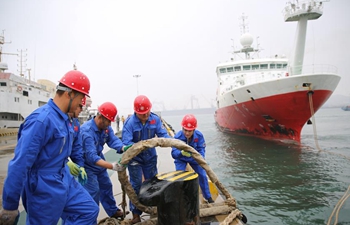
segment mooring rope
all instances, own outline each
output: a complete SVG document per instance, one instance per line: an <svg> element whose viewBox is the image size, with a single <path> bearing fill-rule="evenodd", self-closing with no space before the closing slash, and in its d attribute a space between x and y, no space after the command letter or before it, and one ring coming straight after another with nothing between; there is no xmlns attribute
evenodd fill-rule
<svg viewBox="0 0 350 225"><path fill-rule="evenodd" d="M315 120L313 103L312 94L313 96L313 91L309 91L308 93L309 101L310 110L311 116L313 127L314 140L316 145L316 148L320 151L322 151L318 143L317 134L316 124Z"/></svg>
<svg viewBox="0 0 350 225"><path fill-rule="evenodd" d="M121 163L126 164L134 157L144 150L150 147L154 147L158 146L163 147L170 147L174 146L179 149L188 151L192 153L192 156L203 169L207 172L208 176L211 180L226 198L225 202L212 204L206 203L200 205L200 217L205 216L210 216L224 214L228 214L227 218L219 225L228 225L236 218L242 218L242 214L236 207L236 201L230 194L219 180L215 174L211 169L206 162L198 152L190 146L180 140L164 138L154 138L147 140L138 142L131 147L122 157ZM117 194L118 195L122 194L123 198L121 204L125 213L126 202L124 194L128 194L130 200L141 210L149 214L151 217L157 215L157 209L154 207L149 207L145 206L138 201L137 196L128 180L125 170L121 172L118 172L118 178L122 187L122 192ZM128 225L132 222L127 220L120 221L112 220L108 217L99 221L98 225L120 225ZM165 120L161 118L161 120L167 131L170 137L174 137L174 131ZM157 218L151 218L151 219L138 223L140 225L150 225L157 224ZM209 207L211 209L205 209Z"/></svg>
<svg viewBox="0 0 350 225"><path fill-rule="evenodd" d="M350 160L350 157L347 156L339 153L329 152L331 151L326 151L320 148L319 144L318 143L317 133L316 124L314 113L313 101L312 98L313 93L314 92L310 91L308 93L310 109L311 116L312 120L313 128L314 138L316 146L316 147L318 150L319 151L325 152L331 154L332 154L343 157L344 158Z"/></svg>
<svg viewBox="0 0 350 225"><path fill-rule="evenodd" d="M321 149L318 143L317 135L316 124L314 116L314 111L312 95L313 95L313 91L309 91L308 93L310 109L311 116L312 120L314 136L315 143L318 150L319 151L325 152L331 154L337 155L345 158L349 160L350 160L350 158L344 155L327 151ZM327 225L331 225L330 224L333 218L334 215L335 217L334 225L336 225L338 221L338 218L339 212L341 208L345 202L350 196L348 193L350 189L350 184L347 190L342 197L335 206L328 220L328 221Z"/></svg>
<svg viewBox="0 0 350 225"><path fill-rule="evenodd" d="M232 211L224 220L224 221L221 222L220 225L229 225L233 220L241 215L241 212L240 211L236 209L237 210Z"/></svg>
<svg viewBox="0 0 350 225"><path fill-rule="evenodd" d="M334 215L335 213L335 220L333 224L336 225L338 221L338 218L339 212L342 206L345 202L350 196L350 194L348 194L348 193L350 189L350 184L347 190L344 194L343 196L338 202L335 206L328 220L327 225L330 225Z"/></svg>
<svg viewBox="0 0 350 225"><path fill-rule="evenodd" d="M209 215L204 215L206 210L204 209L200 209L200 214L204 216L208 216L229 213L236 209L236 201L218 179L215 174L207 164L201 155L194 149L190 146L180 140L169 138L153 138L147 140L136 143L126 152L123 155L120 163L127 165L126 164L134 157L144 150L149 148L158 146L163 147L175 147L192 153L192 157L196 160L199 165L201 165L208 175L211 180L221 192L226 199L223 203L211 204L207 204L212 206L209 211ZM128 180L128 176L126 174L126 170L122 171L118 171L118 178L120 182L124 187L126 193L133 204L142 211L154 216L157 214L157 209L154 207L149 207L144 205L139 202L137 196ZM216 214L212 214L218 206ZM128 223L124 219L121 224ZM236 217L231 220L233 221Z"/></svg>

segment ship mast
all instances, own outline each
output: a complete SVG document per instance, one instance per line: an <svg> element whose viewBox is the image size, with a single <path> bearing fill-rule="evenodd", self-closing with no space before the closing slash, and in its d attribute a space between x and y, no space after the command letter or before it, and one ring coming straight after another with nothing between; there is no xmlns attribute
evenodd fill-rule
<svg viewBox="0 0 350 225"><path fill-rule="evenodd" d="M287 5L284 9L283 14L284 12L284 18L285 22L289 22L298 21L298 23L295 38L294 51L291 58L290 67L291 68L290 75L298 75L302 73L302 68L304 57L305 44L306 36L307 24L308 20L315 20L322 16L323 12L323 7L322 2L326 2L321 0L317 1L316 0L304 1L293 0L293 1L287 3Z"/></svg>
<svg viewBox="0 0 350 225"><path fill-rule="evenodd" d="M0 35L0 72L3 72L8 69L8 67L6 63L1 63L3 53L5 56L6 55L16 55L18 54L10 53L4 53L2 51L2 45L6 43L12 43L10 42L5 42L4 31L3 29L2 32Z"/></svg>
<svg viewBox="0 0 350 225"><path fill-rule="evenodd" d="M250 52L259 52L259 50L252 47L253 39L252 35L248 32L248 26L246 20L248 17L243 15L239 18L243 21L242 22L240 25L242 29L242 33L240 38L240 42L242 46L242 47L240 50L232 52L235 53L244 53L245 55L245 59L250 59Z"/></svg>
<svg viewBox="0 0 350 225"><path fill-rule="evenodd" d="M23 77L24 77L24 70L26 69L24 69L27 65L26 63L27 59L23 59L28 55L23 53L27 52L27 49L24 50L20 49L22 50L17 50L19 53L19 60L17 60L19 64L18 63L19 68L20 76Z"/></svg>
<svg viewBox="0 0 350 225"><path fill-rule="evenodd" d="M5 42L4 37L4 31L2 31L2 34L0 36L0 61L1 63L2 50L2 46Z"/></svg>

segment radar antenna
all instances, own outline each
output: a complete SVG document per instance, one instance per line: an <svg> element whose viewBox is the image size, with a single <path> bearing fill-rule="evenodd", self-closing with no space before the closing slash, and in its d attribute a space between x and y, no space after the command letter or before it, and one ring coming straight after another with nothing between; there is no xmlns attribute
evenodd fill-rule
<svg viewBox="0 0 350 225"><path fill-rule="evenodd" d="M2 34L0 34L0 63L2 59L2 55L4 54L5 55L17 55L19 54L11 53L3 53L2 50L2 45L5 44L10 44L11 42L12 41L8 42L5 42L5 38L4 34L5 30L2 30Z"/></svg>

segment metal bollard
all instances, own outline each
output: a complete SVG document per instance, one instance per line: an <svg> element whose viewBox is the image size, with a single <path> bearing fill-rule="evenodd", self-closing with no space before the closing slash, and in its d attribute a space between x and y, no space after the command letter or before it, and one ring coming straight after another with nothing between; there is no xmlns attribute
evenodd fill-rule
<svg viewBox="0 0 350 225"><path fill-rule="evenodd" d="M175 171L156 175L157 176L143 183L140 189L139 197L139 201L146 206L157 206L158 218L158 225L200 225L199 208L199 188L198 176L195 172L183 171Z"/></svg>

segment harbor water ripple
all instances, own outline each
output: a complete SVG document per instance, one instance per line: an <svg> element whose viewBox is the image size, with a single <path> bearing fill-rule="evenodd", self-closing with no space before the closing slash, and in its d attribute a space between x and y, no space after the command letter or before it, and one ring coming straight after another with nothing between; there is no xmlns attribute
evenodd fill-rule
<svg viewBox="0 0 350 225"><path fill-rule="evenodd" d="M295 225L303 224L311 225L326 224L334 208L346 191L350 184L350 113L337 108L325 108L319 110L315 116L315 121L318 144L320 148L316 147L312 125L306 125L302 132L301 144L294 144L269 141L251 137L245 137L219 132L214 123L213 115L196 115L198 120L198 128L204 135L206 139L206 160L224 185L237 200L238 207L248 218L248 224L252 225L257 224L261 225L282 224ZM340 210L338 218L338 225L350 224L350 199L349 197ZM170 116L165 118L176 130L180 129L181 116Z"/></svg>

